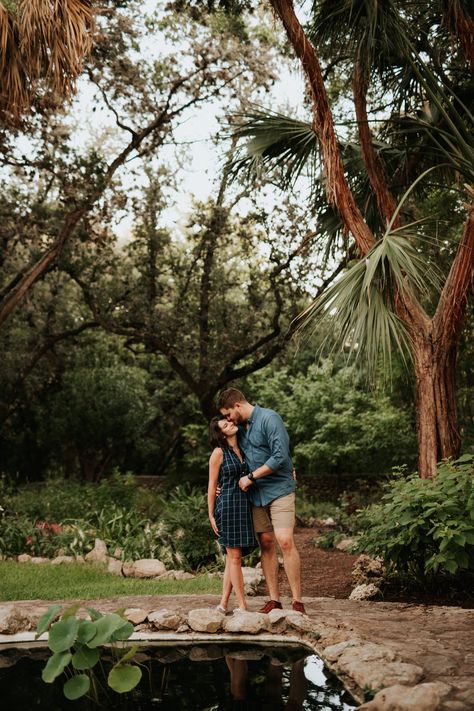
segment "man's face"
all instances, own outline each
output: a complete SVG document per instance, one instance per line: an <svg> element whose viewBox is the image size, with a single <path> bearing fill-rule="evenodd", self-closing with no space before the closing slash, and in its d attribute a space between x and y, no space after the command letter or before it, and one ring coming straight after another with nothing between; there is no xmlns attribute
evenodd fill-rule
<svg viewBox="0 0 474 711"><path fill-rule="evenodd" d="M220 409L221 414L225 416L228 421L232 422L237 425L244 423L245 421L242 415L240 403L236 403L233 407L225 408Z"/></svg>

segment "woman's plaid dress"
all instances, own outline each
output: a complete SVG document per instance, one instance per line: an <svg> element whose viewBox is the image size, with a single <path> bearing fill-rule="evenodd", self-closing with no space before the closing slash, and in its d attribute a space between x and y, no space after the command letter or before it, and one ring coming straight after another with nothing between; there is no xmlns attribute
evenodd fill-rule
<svg viewBox="0 0 474 711"><path fill-rule="evenodd" d="M218 541L224 553L226 548L242 548L242 554L246 555L257 547L257 543L253 529L251 507L247 494L240 489L238 485L239 479L248 473L248 466L245 460L241 462L239 458L230 447L223 447L223 460L219 473L219 485L222 491L216 500L214 515L219 533Z"/></svg>

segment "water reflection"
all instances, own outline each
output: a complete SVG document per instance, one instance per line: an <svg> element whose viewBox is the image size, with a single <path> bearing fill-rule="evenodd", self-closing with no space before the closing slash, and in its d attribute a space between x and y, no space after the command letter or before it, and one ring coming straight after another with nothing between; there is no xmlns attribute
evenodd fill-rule
<svg viewBox="0 0 474 711"><path fill-rule="evenodd" d="M357 707L335 679L326 673L322 660L315 656L304 656L291 664L285 663L276 658L264 658L260 665L260 674L253 675L247 660L236 658L231 655L225 655L225 661L229 671L230 681L230 697L226 702L215 707L216 711L244 710L249 711L311 711L348 711Z"/></svg>
<svg viewBox="0 0 474 711"><path fill-rule="evenodd" d="M230 710L253 711L350 711L357 707L344 690L340 682L325 669L323 662L300 647L280 647L209 644L210 645L173 647L153 646L140 648L136 661L142 666L143 677L139 686L129 694L119 695L107 689L104 676L114 661L106 659L102 669L96 671L95 686L101 691L96 698L68 702L61 693L64 679L45 685L40 678L47 654L44 649L14 650L0 654L0 685L2 700L2 711L29 711L33 708L43 711L95 711L100 708L109 711L224 711Z"/></svg>

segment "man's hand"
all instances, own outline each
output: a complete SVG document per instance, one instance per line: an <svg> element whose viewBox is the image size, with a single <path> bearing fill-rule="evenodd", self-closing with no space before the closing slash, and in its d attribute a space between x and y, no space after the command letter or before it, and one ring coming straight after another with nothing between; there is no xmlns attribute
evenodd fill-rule
<svg viewBox="0 0 474 711"><path fill-rule="evenodd" d="M250 487L252 484L252 480L247 476L243 476L243 477L239 479L239 487L240 487L242 491L247 491Z"/></svg>

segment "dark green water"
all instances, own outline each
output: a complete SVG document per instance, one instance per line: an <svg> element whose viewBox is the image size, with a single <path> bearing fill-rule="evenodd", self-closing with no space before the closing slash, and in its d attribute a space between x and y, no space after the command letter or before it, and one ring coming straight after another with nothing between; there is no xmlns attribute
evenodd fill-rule
<svg viewBox="0 0 474 711"><path fill-rule="evenodd" d="M6 650L0 654L0 704L2 711L67 711L71 709L90 711L101 709L108 711L223 711L229 709L252 711L350 711L358 706L345 691L340 682L325 669L321 660L300 647L273 647L212 644L195 647L141 647L136 660L142 665L143 676L139 686L130 694L120 695L106 688L104 681L109 665L105 659L103 669L96 668L97 700L85 698L72 702L63 697L62 686L67 677L61 677L52 684L45 684L40 678L48 654L44 649Z"/></svg>

